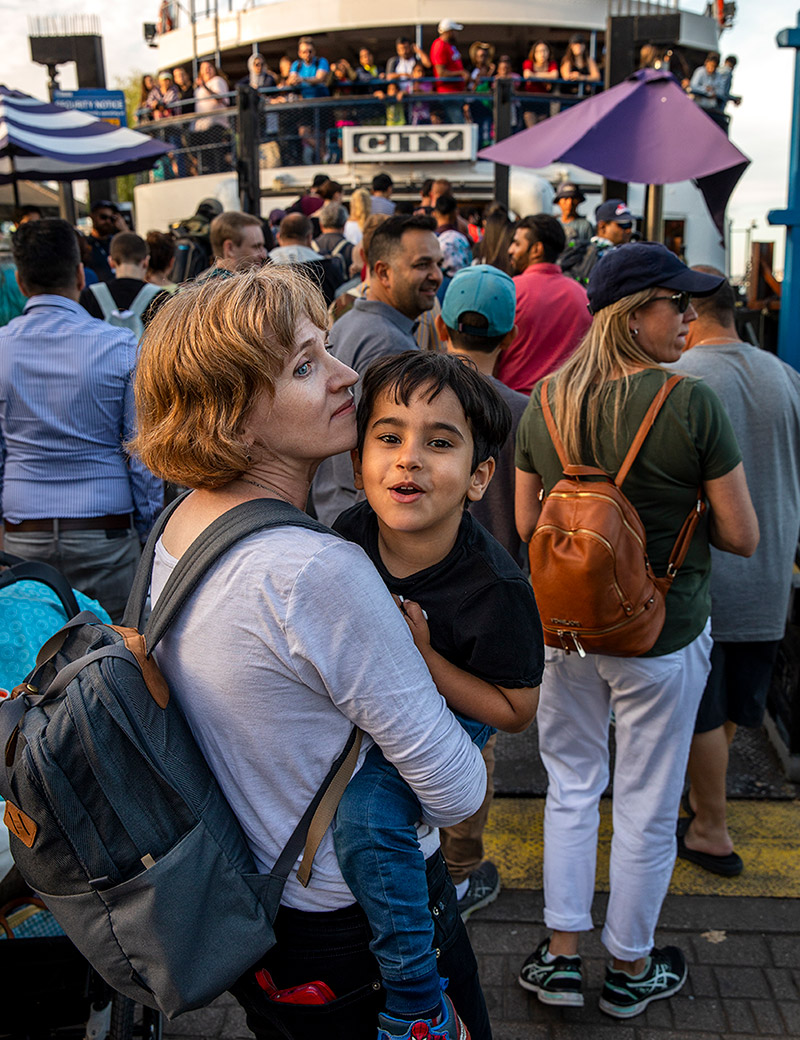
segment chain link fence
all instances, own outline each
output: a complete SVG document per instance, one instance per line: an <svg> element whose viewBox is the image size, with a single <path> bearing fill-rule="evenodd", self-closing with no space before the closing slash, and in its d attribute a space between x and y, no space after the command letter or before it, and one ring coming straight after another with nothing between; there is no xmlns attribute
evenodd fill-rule
<svg viewBox="0 0 800 1040"><path fill-rule="evenodd" d="M368 94L345 93L325 98L304 98L283 89L259 90L258 135L258 165L261 169L322 165L343 162L343 128L350 126L390 127L473 123L478 126L478 146L482 149L495 141L496 96L490 84L471 91L437 93L433 79L416 79L404 91L397 82L375 81ZM172 146L170 151L142 180L160 180L237 170L238 111L236 93L227 94L228 107L201 114L193 113L140 123L136 128ZM599 85L557 81L532 84L528 81L511 91L509 121L512 134L531 126L580 101Z"/></svg>

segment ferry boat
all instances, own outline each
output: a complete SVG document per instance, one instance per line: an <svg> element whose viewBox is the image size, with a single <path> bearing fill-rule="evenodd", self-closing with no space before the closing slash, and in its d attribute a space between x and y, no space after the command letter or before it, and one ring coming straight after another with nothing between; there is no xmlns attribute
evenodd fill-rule
<svg viewBox="0 0 800 1040"><path fill-rule="evenodd" d="M707 51L719 49L721 15L732 18L734 4L709 5L705 15L679 9L677 0L495 0L489 22L485 4L475 0L395 0L390 11L380 11L365 0L314 0L300 7L292 0L205 0L202 11L194 0L189 8L164 0L157 43L159 69L187 68L194 74L202 60L213 60L233 83L247 74L247 57L257 49L277 71L281 58L296 58L299 35L312 35L317 54L332 63L342 57L357 67L360 48L369 48L380 71L394 54L396 37L407 36L428 52L436 37L439 20L450 18L465 26L456 39L468 68L467 53L474 40L493 43L496 56L507 53L518 72L535 40L546 40L556 61L562 56L573 33L581 32L599 65L613 50L620 79L638 67L640 47L649 42L683 56L689 72L701 63ZM263 108L259 174L262 217L294 201L321 171L350 190L369 183L376 172L389 172L395 184L393 198L417 200L425 178L448 177L461 206L481 206L495 196L495 164L477 159L478 133L474 123L427 126L379 126L369 118L337 121L367 123L358 129L339 127L331 147L334 101L299 99ZM190 215L203 198L217 197L226 209L240 209L238 177L232 168L224 172L172 177L135 186L136 225L140 231L167 227L171 221ZM663 196L664 237L688 263L711 263L724 268L725 248L697 189L687 182L665 186ZM579 185L586 198L581 211L591 219L602 197L602 178L566 162L535 171L512 167L509 174L508 204L519 215L552 210L555 187L565 180ZM298 125L306 128L312 156L285 147L288 126L296 133ZM568 84L553 83L552 108L582 102ZM644 208L644 186L631 184L626 195L630 209L640 218ZM339 99L339 109L346 104L370 105L370 97ZM521 95L513 99L518 104L543 95ZM163 134L165 125L182 120L165 120L153 125Z"/></svg>

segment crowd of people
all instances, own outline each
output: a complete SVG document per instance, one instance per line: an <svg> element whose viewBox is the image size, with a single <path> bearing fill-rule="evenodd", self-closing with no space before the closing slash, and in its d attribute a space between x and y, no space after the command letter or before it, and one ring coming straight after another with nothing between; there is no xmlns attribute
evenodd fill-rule
<svg viewBox="0 0 800 1040"><path fill-rule="evenodd" d="M175 236L133 233L110 202L95 203L87 241L60 219L21 221L12 244L24 311L0 330L0 485L5 549L22 557L49 561L119 620L146 535L162 506L165 486L189 488L156 544L150 597L157 603L182 557L209 526L247 502L264 497L316 518L315 527L280 526L248 536L203 577L154 655L248 839L259 869L267 873L354 724L369 736L308 880L291 871L275 926L278 943L257 966L281 993L318 978L336 997L316 1008L268 998L251 970L233 987L256 1037L340 1035L490 1040L491 1026L464 920L497 897L501 880L482 843L491 804L495 732L521 733L536 716L548 784L544 824L545 936L520 968L519 983L547 1005L581 1007L585 999L579 935L591 929L600 799L609 781L608 725L616 725L610 893L602 939L610 957L599 1006L610 1017L628 1019L683 987L688 967L681 949L655 946L655 932L676 856L723 877L742 871L724 816L727 749L735 725L758 726L787 609L800 517L800 374L737 335L735 294L719 270L687 266L663 245L632 240L633 216L622 198L599 204L593 225L576 211L584 199L576 184L559 186L560 219L544 212L514 219L501 204L462 214L449 181L425 182L417 206L395 202L387 173L344 203L342 186L321 175L310 192L268 220L207 205L209 263L190 280L174 277ZM624 493L640 518L652 575L670 577L662 624L644 653L584 652L570 624L536 609L538 570L525 550L563 472L593 478L624 470ZM672 550L685 516L697 512L693 537L676 565ZM653 428L632 460L627 450L648 415ZM687 764L691 784L678 822Z"/></svg>
<svg viewBox="0 0 800 1040"><path fill-rule="evenodd" d="M448 100L448 94L491 93L496 80L508 79L519 99L514 109L514 130L533 125L560 107L547 96L567 97L599 83L602 75L582 33L572 35L559 63L545 40L535 41L519 68L508 54L498 53L492 42L474 41L469 47L467 65L458 46L457 35L464 26L448 18L438 24L438 35L427 53L408 36L397 37L394 56L379 66L368 46L359 49L357 63L342 57L331 61L319 55L312 37L300 37L295 58L286 53L272 70L261 53L254 51L247 60L248 74L233 83L210 61L201 62L195 83L183 66L142 77L138 117L141 122L202 113L202 118L191 120L191 130L160 128L167 141L175 145L176 155L159 165L156 176L182 176L230 167L230 144L225 140L230 115L221 111L236 103L234 92L238 86L250 86L263 92L262 141L279 149L282 166L336 161L341 152L341 128L354 125L418 125L473 122L479 126L481 146L492 142L494 117L492 99ZM308 116L290 118L271 106L293 101L327 98L340 98L343 104L320 111L321 127L307 124Z"/></svg>
<svg viewBox="0 0 800 1040"><path fill-rule="evenodd" d="M330 61L318 53L312 36L300 37L295 57L284 53L273 70L262 53L254 50L247 59L247 74L233 83L212 61L201 61L195 83L183 66L142 77L138 118L144 122L179 116L181 120L153 130L175 149L154 168L153 177L162 179L231 169L233 158L230 108L236 105L235 88L247 85L262 92L262 111L260 119L261 161L270 166L310 165L341 161L343 128L367 125L404 126L475 123L480 147L488 146L495 139L493 90L497 81L509 81L512 87L511 132L515 133L559 112L562 105L600 87L603 74L603 54L592 55L586 36L574 32L559 58L546 39L535 40L521 64L486 41L473 41L463 56L457 38L464 27L451 19L442 19L428 53L408 36L397 36L394 55L379 66L370 47L360 48L357 63L342 57ZM724 130L728 127L727 104L742 101L730 91L737 57L729 56L720 70L720 55L711 52L691 76L680 53L648 44L640 50L640 66L672 70L686 91ZM289 113L277 108L281 103L336 98L341 104L324 106L313 113ZM490 96L464 98L463 94Z"/></svg>

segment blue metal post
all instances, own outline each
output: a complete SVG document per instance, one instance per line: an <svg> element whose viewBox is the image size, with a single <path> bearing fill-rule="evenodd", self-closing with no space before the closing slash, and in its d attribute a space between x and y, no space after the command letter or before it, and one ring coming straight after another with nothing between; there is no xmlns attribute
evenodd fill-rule
<svg viewBox="0 0 800 1040"><path fill-rule="evenodd" d="M778 349L778 357L800 371L800 13L798 13L798 27L782 30L776 37L777 45L782 48L792 47L796 50L792 121L790 141L787 209L770 211L766 216L770 225L786 225L786 237L784 275L782 286Z"/></svg>

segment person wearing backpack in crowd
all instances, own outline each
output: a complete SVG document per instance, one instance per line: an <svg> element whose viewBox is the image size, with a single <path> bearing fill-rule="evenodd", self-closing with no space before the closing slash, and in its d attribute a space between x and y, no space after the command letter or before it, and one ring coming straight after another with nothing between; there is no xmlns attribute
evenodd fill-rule
<svg viewBox="0 0 800 1040"><path fill-rule="evenodd" d="M289 213L281 221L278 234L278 246L270 251L269 256L270 261L275 264L292 264L300 266L304 271L321 289L327 305L332 303L338 289L347 280L344 265L340 258L326 255L312 248L312 226L309 218L300 213Z"/></svg>
<svg viewBox="0 0 800 1040"><path fill-rule="evenodd" d="M596 264L612 249L630 242L633 226L633 216L626 203L620 199L611 199L599 204L595 211L597 231L588 241L581 239L573 244L569 243L558 259L563 272L584 286L588 283L589 277Z"/></svg>
<svg viewBox="0 0 800 1040"><path fill-rule="evenodd" d="M167 295L161 287L146 281L149 259L147 243L137 234L128 231L119 233L111 240L109 255L110 265L116 277L112 283L99 282L85 288L81 293L79 302L92 316L118 326L128 328L140 339L146 325L160 305L166 300Z"/></svg>
<svg viewBox="0 0 800 1040"><path fill-rule="evenodd" d="M325 256L340 257L345 280L350 277L353 258L353 244L345 237L343 232L347 218L347 209L339 202L331 201L325 203L318 212L318 216L321 232L313 241L312 247Z"/></svg>
<svg viewBox="0 0 800 1040"><path fill-rule="evenodd" d="M486 788L481 755L440 697L404 618L362 549L331 532L282 525L250 535L234 547L202 578L153 654L233 812L239 817L260 873L268 873L355 724L366 732L359 765L373 744L407 781L417 805L429 900L420 913L420 927L433 924L439 974L450 979L446 995L437 987L437 1012L452 1026L455 1004L475 1040L490 1040L491 1032L475 960L438 845L437 826L454 823L478 809ZM303 519L311 478L321 458L356 447L355 373L326 349L328 318L321 293L290 265L267 265L225 280L188 286L169 300L145 335L137 375L139 430L134 450L164 478L196 489L173 512L156 547L150 594L156 609L166 582L198 536L235 507L262 499ZM387 995L380 984L367 918L343 880L329 827L322 836L306 888L293 863L274 924L277 943L232 987L257 1038L375 1037ZM318 991L325 985L333 1003L299 1006L270 999L254 977L263 968L278 991L303 984Z"/></svg>
<svg viewBox="0 0 800 1040"><path fill-rule="evenodd" d="M635 657L584 651L568 630L592 609L589 595L576 586L567 618L553 618L543 603L543 588L531 555L531 573L548 645L538 718L540 751L549 777L544 822L544 917L549 933L522 966L518 982L545 1003L561 1006L583 1006L579 933L591 930L600 800L609 780L608 731L611 712L615 715L616 755L613 782L613 831L609 872L610 892L602 941L611 956L600 1001L601 1011L624 1020L640 1013L650 1002L677 993L687 977L686 959L678 947L655 948L654 933L676 858L675 826L695 719L710 668L710 547L749 557L758 545L758 528L734 431L718 397L701 379L677 378L621 487L642 523L653 575L664 576L688 516L700 518L684 560L666 596L663 627L648 650ZM531 541L541 512L551 508L547 496L562 477L562 455L572 465L593 466L616 476L649 407L670 380L669 366L680 358L695 313L690 298L714 292L724 279L690 270L661 244L636 243L608 254L592 273L587 292L595 320L580 346L544 388L562 449L557 452L543 411L542 384L535 388L517 433L516 516L521 538ZM583 495L584 515L571 520L581 530L594 503ZM558 641L547 633L560 623L566 628ZM708 507L704 515L698 508L698 487ZM552 581L559 576L553 555Z"/></svg>
<svg viewBox="0 0 800 1040"><path fill-rule="evenodd" d="M117 623L121 618L139 558L141 543L163 505L162 483L135 458L128 455L126 444L135 431L132 375L136 361L136 338L132 331L94 320L78 302L84 281L76 234L67 221L47 219L23 226L16 232L13 246L19 284L28 300L23 313L0 331L0 494L6 551L24 558L42 560L57 567L74 587L101 603Z"/></svg>

